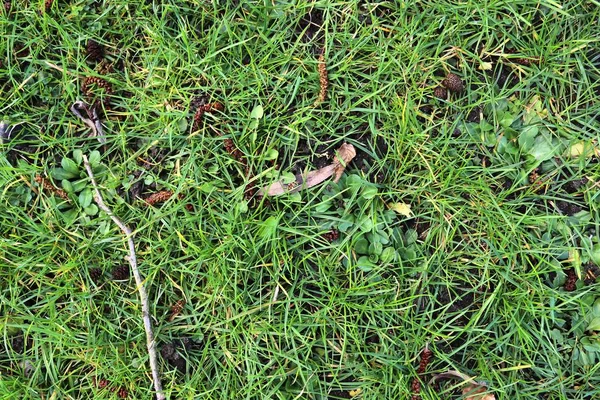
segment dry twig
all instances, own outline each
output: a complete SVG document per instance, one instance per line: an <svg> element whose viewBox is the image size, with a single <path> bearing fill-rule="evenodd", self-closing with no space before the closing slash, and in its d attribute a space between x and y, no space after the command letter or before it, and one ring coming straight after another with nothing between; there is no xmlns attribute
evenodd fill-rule
<svg viewBox="0 0 600 400"><path fill-rule="evenodd" d="M135 248L135 244L133 240L133 233L130 228L121 221L104 202L96 182L93 172L86 155L83 155L84 164L94 190L94 199L99 208L103 210L122 231L126 237L128 242L129 252L128 260L135 279L140 298L142 309L142 314L146 336L147 346L151 371L157 400L165 400L166 398L164 394L159 376L158 361L150 314L150 310L146 291L142 277L138 268Z"/></svg>

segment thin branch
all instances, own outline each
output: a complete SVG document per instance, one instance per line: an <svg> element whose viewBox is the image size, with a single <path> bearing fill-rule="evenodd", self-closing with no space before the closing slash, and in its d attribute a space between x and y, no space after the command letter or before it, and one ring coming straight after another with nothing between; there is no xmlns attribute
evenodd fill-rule
<svg viewBox="0 0 600 400"><path fill-rule="evenodd" d="M134 242L133 239L133 234L130 228L123 223L119 218L114 215L112 211L104 202L96 182L93 172L86 155L82 155L85 167L94 188L94 198L99 208L103 210L122 231L125 235L128 241L129 253L128 260L131 266L139 294L142 307L142 313L146 337L149 359L157 400L166 400L159 377L158 360L150 315L150 309L147 295L143 280L138 268Z"/></svg>

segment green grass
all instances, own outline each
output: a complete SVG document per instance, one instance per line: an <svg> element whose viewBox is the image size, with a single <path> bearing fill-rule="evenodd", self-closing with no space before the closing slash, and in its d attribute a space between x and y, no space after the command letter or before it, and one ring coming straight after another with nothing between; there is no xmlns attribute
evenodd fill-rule
<svg viewBox="0 0 600 400"><path fill-rule="evenodd" d="M487 382L497 399L591 399L599 395L600 338L588 325L600 315L598 284L584 284L587 263L597 259L600 225L597 157L568 155L574 144L596 145L600 123L600 10L594 2L502 1L293 2L267 6L261 2L56 1L46 13L42 1L13 2L10 14L0 13L0 120L21 125L0 147L0 398L116 398L116 392L98 388L97 380L109 379L111 388L126 388L131 399L153 397L139 301L133 281L111 281L112 268L126 263L127 245L119 229L102 212L85 214L78 194L91 188L84 175L70 205L36 184L37 173L61 186L56 170L76 150L102 153L96 176L109 205L133 230L142 272L146 279L159 347L186 337L196 344L180 355L186 360L184 373L161 358L162 382L170 398L347 398L376 399L409 398L421 351L428 342L434 356L422 378L422 399L460 398L459 382L444 382L438 390L426 383L434 374L454 369ZM315 153L332 152L347 140L360 154L340 182L255 204L244 201L248 185L264 186L276 178L275 163L282 172L319 161ZM100 76L114 87L105 119L107 146L103 149L68 109L76 99L91 100L80 93L84 77ZM201 92L226 110L205 115L201 128L193 133L190 101ZM132 184L146 180L143 195L167 189L182 195L150 208L126 193ZM432 95L448 71L460 75L466 90L441 101ZM88 38L103 43L112 71L102 72L85 57ZM319 90L318 55L324 46L330 84L327 101L314 107ZM246 158L248 171L225 150L222 142L230 137ZM393 203L409 203L413 215L408 218L387 209ZM569 273L582 274L574 291L565 290L565 281ZM373 256L380 242L392 249L390 259ZM170 322L171 306L181 299L187 301L181 313ZM340 238L330 243L322 235L339 228ZM250 114L260 104L265 112L256 124ZM546 182L539 188L529 180L534 171ZM89 274L96 267L104 274L97 285ZM530 66L520 64L518 58L534 59ZM587 184L569 189L585 177ZM144 169L142 159L155 163Z"/></svg>

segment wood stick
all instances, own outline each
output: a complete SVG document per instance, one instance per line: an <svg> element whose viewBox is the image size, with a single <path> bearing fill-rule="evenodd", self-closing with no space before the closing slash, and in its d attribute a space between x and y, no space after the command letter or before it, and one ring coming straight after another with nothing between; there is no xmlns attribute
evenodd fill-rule
<svg viewBox="0 0 600 400"><path fill-rule="evenodd" d="M96 182L93 172L86 155L83 155L83 159L86 170L94 189L94 199L100 209L104 211L121 230L127 238L129 250L129 255L127 258L131 266L138 291L142 308L142 314L146 336L147 346L152 377L157 400L165 400L166 398L163 391L159 375L158 364L158 360L151 320L148 299L143 280L138 268L135 248L135 244L133 240L133 234L130 228L121 221L104 202Z"/></svg>

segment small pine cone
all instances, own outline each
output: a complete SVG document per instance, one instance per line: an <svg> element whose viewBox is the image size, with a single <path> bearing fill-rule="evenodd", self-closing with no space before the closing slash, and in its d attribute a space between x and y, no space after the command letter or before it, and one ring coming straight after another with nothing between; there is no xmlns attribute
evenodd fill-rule
<svg viewBox="0 0 600 400"><path fill-rule="evenodd" d="M122 399L124 399L128 398L128 390L124 387L120 387L117 393L117 396Z"/></svg>
<svg viewBox="0 0 600 400"><path fill-rule="evenodd" d="M243 162L243 155L240 150L236 147L233 141L233 140L228 138L224 140L224 145L225 149L232 157L238 161Z"/></svg>
<svg viewBox="0 0 600 400"><path fill-rule="evenodd" d="M169 199L173 196L173 192L171 191L163 190L165 191L161 191L152 194L145 199L146 203L150 206L167 201Z"/></svg>
<svg viewBox="0 0 600 400"><path fill-rule="evenodd" d="M422 351L421 356L421 358L418 370L416 371L420 374L426 373L426 369L431 360L433 352L428 348L427 347Z"/></svg>
<svg viewBox="0 0 600 400"><path fill-rule="evenodd" d="M130 276L130 268L128 264L124 264L114 268L112 272L113 280L128 280Z"/></svg>
<svg viewBox="0 0 600 400"><path fill-rule="evenodd" d="M339 232L337 229L333 229L329 231L322 235L323 238L329 242L332 242L338 239L339 239Z"/></svg>
<svg viewBox="0 0 600 400"><path fill-rule="evenodd" d="M12 6L10 1L6 1L4 2L4 6L5 14L9 16Z"/></svg>
<svg viewBox="0 0 600 400"><path fill-rule="evenodd" d="M453 73L449 73L443 81L442 80L442 85L452 92L458 93L462 91L464 88L463 82L459 76Z"/></svg>
<svg viewBox="0 0 600 400"><path fill-rule="evenodd" d="M83 82L81 90L84 95L88 97L92 95L91 87L95 85L96 87L104 89L105 93L109 95L113 93L112 85L105 80L99 77L86 77Z"/></svg>
<svg viewBox="0 0 600 400"><path fill-rule="evenodd" d="M443 100L447 99L447 90L445 87L439 86L434 89L434 96L439 99L443 99Z"/></svg>
<svg viewBox="0 0 600 400"><path fill-rule="evenodd" d="M114 65L110 63L105 60L103 60L98 63L96 67L96 71L101 75L107 75L113 72L114 72Z"/></svg>
<svg viewBox="0 0 600 400"><path fill-rule="evenodd" d="M200 124L202 120L204 113L213 111L217 111L224 112L224 107L221 103L217 102L205 104L201 104L201 99L194 102L195 99L191 101L198 104L194 117L194 121L192 129L193 131L197 131L200 127Z"/></svg>
<svg viewBox="0 0 600 400"><path fill-rule="evenodd" d="M49 11L51 8L54 1L55 0L45 0L45 11Z"/></svg>
<svg viewBox="0 0 600 400"><path fill-rule="evenodd" d="M89 274L92 281L96 284L98 284L100 281L102 277L102 270L99 268L92 268L89 270Z"/></svg>
<svg viewBox="0 0 600 400"><path fill-rule="evenodd" d="M221 103L217 102L213 102L215 103L205 104L204 107L205 112L218 111L222 112L224 111L224 107Z"/></svg>
<svg viewBox="0 0 600 400"><path fill-rule="evenodd" d="M416 394L420 393L421 389L421 384L418 378L413 378L413 380L411 386L412 391Z"/></svg>
<svg viewBox="0 0 600 400"><path fill-rule="evenodd" d="M96 385L99 389L103 389L107 387L109 385L109 381L105 379L101 379L96 381Z"/></svg>
<svg viewBox="0 0 600 400"><path fill-rule="evenodd" d="M104 58L104 47L99 43L92 39L89 39L86 46L87 58L94 61L99 62Z"/></svg>

